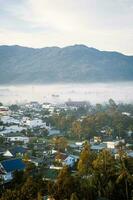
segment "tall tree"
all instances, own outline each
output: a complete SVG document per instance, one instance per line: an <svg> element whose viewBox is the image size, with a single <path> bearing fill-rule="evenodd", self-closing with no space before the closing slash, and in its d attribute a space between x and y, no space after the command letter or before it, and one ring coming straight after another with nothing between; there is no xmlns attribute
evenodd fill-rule
<svg viewBox="0 0 133 200"><path fill-rule="evenodd" d="M81 130L81 125L80 121L77 121L73 122L72 126L71 131L75 137L77 137L79 140L81 138L82 128Z"/></svg>
<svg viewBox="0 0 133 200"><path fill-rule="evenodd" d="M118 172L117 170L118 176L116 182L118 184L119 184L123 185L124 182L124 186L122 189L123 193L123 196L126 196L126 200L130 199L129 198L129 193L131 193L131 189L133 189L132 187L133 183L132 171L130 174L130 168L128 169L129 166L127 161L128 159L126 155L126 154L123 149L121 149L118 151L119 155L119 156L117 160L118 166L117 164L118 168L117 166Z"/></svg>
<svg viewBox="0 0 133 200"><path fill-rule="evenodd" d="M64 166L62 170L60 172L58 178L57 176L57 180L54 186L54 195L53 195L56 200L63 199L70 199L71 194L74 192L75 188L74 178L75 177L71 176L69 168L66 166Z"/></svg>
<svg viewBox="0 0 133 200"><path fill-rule="evenodd" d="M109 193L109 188L108 188L111 184L111 180L112 182L114 175L115 177L115 160L113 156L111 154L107 149L103 149L98 155L96 161L95 159L93 163L94 175L95 175L94 177L97 189L98 189L99 194L100 198L102 196L108 197Z"/></svg>
<svg viewBox="0 0 133 200"><path fill-rule="evenodd" d="M90 146L87 142L85 142L84 147L80 155L80 157L77 168L78 168L78 170L81 175L85 175L87 176L89 172L91 172L92 165L92 161L95 159L94 155L91 151Z"/></svg>

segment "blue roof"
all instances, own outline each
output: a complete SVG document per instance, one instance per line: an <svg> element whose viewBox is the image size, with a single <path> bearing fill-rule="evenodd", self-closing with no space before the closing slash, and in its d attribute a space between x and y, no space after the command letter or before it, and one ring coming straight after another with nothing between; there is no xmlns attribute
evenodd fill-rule
<svg viewBox="0 0 133 200"><path fill-rule="evenodd" d="M21 170L25 169L26 166L25 165L21 159L11 159L9 160L5 160L1 162L1 163L3 167L6 172L12 172L16 170Z"/></svg>
<svg viewBox="0 0 133 200"><path fill-rule="evenodd" d="M12 149L11 152L15 157L17 153L21 153L22 154L26 153L26 149L22 147L16 147Z"/></svg>

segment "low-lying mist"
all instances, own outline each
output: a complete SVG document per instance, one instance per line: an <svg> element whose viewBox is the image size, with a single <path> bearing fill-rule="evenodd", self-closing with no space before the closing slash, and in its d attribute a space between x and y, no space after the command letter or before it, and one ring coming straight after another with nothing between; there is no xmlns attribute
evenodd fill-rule
<svg viewBox="0 0 133 200"><path fill-rule="evenodd" d="M106 102L111 98L115 100L116 102L133 103L133 82L124 82L118 83L109 83L77 84L63 84L41 85L27 85L5 86L0 86L0 102L5 103L3 104L22 103L32 101L46 102L57 103L62 103L69 100L76 101L88 101L92 104L98 103L102 103Z"/></svg>

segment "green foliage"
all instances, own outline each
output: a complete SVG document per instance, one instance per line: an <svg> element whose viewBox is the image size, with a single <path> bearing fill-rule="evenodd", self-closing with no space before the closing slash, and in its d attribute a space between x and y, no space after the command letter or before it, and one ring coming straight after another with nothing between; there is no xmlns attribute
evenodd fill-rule
<svg viewBox="0 0 133 200"><path fill-rule="evenodd" d="M109 176L113 175L115 168L115 160L113 156L112 155L109 150L105 149L101 151L98 155L96 159L96 160L93 161L93 167L96 172L102 175L104 174L105 177L105 175Z"/></svg>
<svg viewBox="0 0 133 200"><path fill-rule="evenodd" d="M122 104L118 105L113 101L115 100L110 99L108 104L104 105L98 104L97 103L95 107L91 105L86 108L86 107L83 108L81 107L76 110L60 111L60 113L55 113L50 117L47 119L47 123L49 123L54 127L59 130L60 130L60 132L65 134L66 137L68 137L76 139L89 139L93 137L93 136L97 136L101 135L101 130L105 130L105 132L107 136L116 137L116 136L121 137L127 137L127 131L129 130L133 130L133 119L131 116L127 116L122 114L123 111L131 112L133 115L133 106L129 105ZM87 109L86 113L81 111L85 110L83 109Z"/></svg>
<svg viewBox="0 0 133 200"><path fill-rule="evenodd" d="M1 198L0 199L1 200L20 200L21 193L19 192L21 191L15 190L11 191L13 190L6 190L5 194L4 192Z"/></svg>
<svg viewBox="0 0 133 200"><path fill-rule="evenodd" d="M42 197L47 190L46 187L47 187L45 182L41 180L42 179L36 177L36 179L31 177L29 177L23 182L22 182L18 180L16 181L20 183L17 186L15 183L14 188L15 189L8 189L3 193L1 198L0 199L1 200L40 200L44 199Z"/></svg>
<svg viewBox="0 0 133 200"><path fill-rule="evenodd" d="M47 178L48 171L42 165L41 168L36 168L35 165L28 162L29 156L24 154L24 159L27 165L26 170L22 172L15 171L13 181L9 184L8 189L4 189L0 200L32 200L41 200L44 195L50 195L53 200L78 200L76 199L90 200L105 199L112 200L121 199L126 200L131 199L131 195L133 188L133 159L128 157L124 150L126 146L121 143L117 146L118 156L116 160L109 150L105 149L96 154L92 152L89 144L86 141L81 152L79 160L75 169L79 169L75 172L72 172L67 166L63 167L59 174L56 173L53 179L49 176L52 180L47 182L44 178ZM133 110L132 106L117 105L113 100L110 100L108 105L100 105L98 104L91 109L90 114L87 110L87 115L82 118L79 118L81 113L85 113L84 109L80 109L80 114L78 115L76 110L66 112L62 110L60 114L56 113L51 117L48 118L48 123L50 122L53 126L61 131L61 132L67 134L63 137L54 137L51 144L59 151L64 151L68 144L68 141L65 136L80 140L91 138L94 136L101 136L100 130L105 130L102 136L116 137L117 136L126 138L126 132L133 129L133 117L122 115L121 113L124 108ZM3 144L3 138L0 138L0 143ZM33 143L29 144L29 146L32 150ZM29 136L33 133L29 131ZM60 157L60 153L57 156L58 159ZM56 181L53 180L57 177Z"/></svg>
<svg viewBox="0 0 133 200"><path fill-rule="evenodd" d="M19 110L19 106L17 104L13 104L8 108L12 111L17 112Z"/></svg>
<svg viewBox="0 0 133 200"><path fill-rule="evenodd" d="M1 145L5 142L5 138L2 136L0 136L0 145Z"/></svg>
<svg viewBox="0 0 133 200"><path fill-rule="evenodd" d="M52 142L57 150L60 151L60 150L64 151L68 144L67 139L64 137L56 136L58 137L54 137L52 141Z"/></svg>
<svg viewBox="0 0 133 200"><path fill-rule="evenodd" d="M98 154L97 158L93 161L94 177L94 182L95 182L97 189L98 187L99 196L103 196L108 197L108 193L109 187L113 186L112 181L115 176L116 169L115 166L115 160L114 158L108 150L104 149Z"/></svg>
<svg viewBox="0 0 133 200"><path fill-rule="evenodd" d="M53 195L55 199L69 199L71 194L72 189L74 186L74 178L71 176L70 171L66 165L60 172L60 173L54 186L54 193Z"/></svg>
<svg viewBox="0 0 133 200"><path fill-rule="evenodd" d="M78 168L79 173L82 175L88 175L88 173L91 173L92 167L92 162L95 158L93 153L92 153L90 149L90 146L87 142L86 144L85 142L84 147L80 155L80 157L77 168Z"/></svg>
<svg viewBox="0 0 133 200"><path fill-rule="evenodd" d="M78 197L77 197L76 193L72 193L70 200L78 200Z"/></svg>
<svg viewBox="0 0 133 200"><path fill-rule="evenodd" d="M109 151L105 149L100 152L97 156L93 156L92 152L90 151L90 147L86 142L83 149L81 153L79 162L82 159L82 165L78 166L82 168L78 172L73 174L70 169L65 165L57 177L56 181L47 181L49 182L43 180L41 175L35 175L31 177L29 174L32 170L29 171L29 173L25 172L14 172L14 178L11 185L9 189L5 189L1 196L0 200L16 200L14 199L21 200L41 200L44 195L49 195L52 199L57 200L66 200L64 199L72 200L76 200L80 199L89 200L105 199L112 200L121 199L126 200L130 199L132 191L133 180L132 173L133 161L130 157L129 159L124 152L119 154L119 157L116 161L113 156Z"/></svg>
<svg viewBox="0 0 133 200"><path fill-rule="evenodd" d="M81 125L80 121L76 121L74 122L73 122L71 130L72 134L74 134L74 136L76 136L79 140L81 138L82 128L81 130Z"/></svg>

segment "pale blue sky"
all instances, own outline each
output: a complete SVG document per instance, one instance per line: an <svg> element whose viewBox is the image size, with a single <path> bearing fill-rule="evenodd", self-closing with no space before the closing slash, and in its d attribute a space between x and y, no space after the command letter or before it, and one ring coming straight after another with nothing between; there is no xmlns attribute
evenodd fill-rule
<svg viewBox="0 0 133 200"><path fill-rule="evenodd" d="M88 46L92 46L99 49L104 50L110 50L119 51L126 54L133 55L133 0L0 0L0 45L5 44L11 45L14 44L33 47L58 46L64 46L76 44L84 44Z"/></svg>

